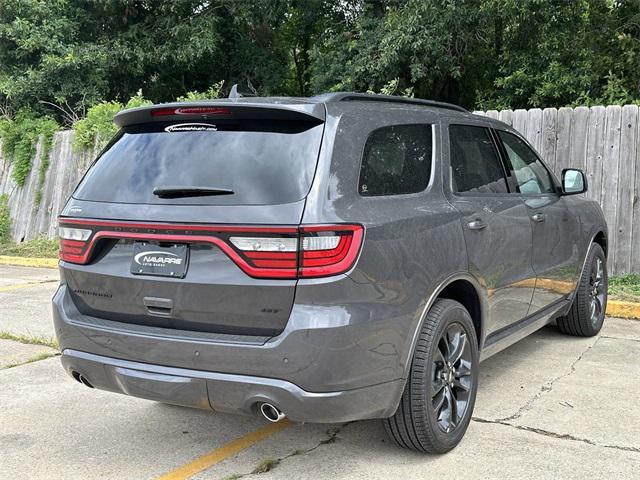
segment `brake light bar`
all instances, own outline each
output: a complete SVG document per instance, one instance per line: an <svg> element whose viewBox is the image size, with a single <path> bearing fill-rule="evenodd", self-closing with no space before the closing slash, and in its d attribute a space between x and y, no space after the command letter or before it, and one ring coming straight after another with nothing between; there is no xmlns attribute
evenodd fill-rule
<svg viewBox="0 0 640 480"><path fill-rule="evenodd" d="M287 279L325 277L343 273L351 269L357 259L363 241L364 227L356 224L320 225L293 227L269 227L214 225L159 224L59 218L60 259L69 263L86 264L90 262L98 244L105 239L123 239L181 243L209 243L217 246L247 274L256 278L276 278Z"/></svg>
<svg viewBox="0 0 640 480"><path fill-rule="evenodd" d="M189 107L167 108L161 108L149 111L152 117L164 116L181 115L231 115L232 113L230 109L223 107L206 107Z"/></svg>

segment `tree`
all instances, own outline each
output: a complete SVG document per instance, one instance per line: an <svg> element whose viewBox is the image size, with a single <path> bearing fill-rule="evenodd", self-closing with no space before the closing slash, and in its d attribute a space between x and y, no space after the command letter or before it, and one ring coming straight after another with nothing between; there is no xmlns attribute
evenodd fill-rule
<svg viewBox="0 0 640 480"><path fill-rule="evenodd" d="M307 95L335 90L380 91L394 84L396 93L411 92L416 96L456 102L468 108L517 108L639 101L640 89L640 0L351 0L179 0L111 0L2 0L0 11L0 115L9 118L24 106L69 123L85 115L86 107L102 102L125 102L141 89L145 97L155 102L170 101L189 92L203 92L221 80L226 90L237 82L245 92L266 95Z"/></svg>

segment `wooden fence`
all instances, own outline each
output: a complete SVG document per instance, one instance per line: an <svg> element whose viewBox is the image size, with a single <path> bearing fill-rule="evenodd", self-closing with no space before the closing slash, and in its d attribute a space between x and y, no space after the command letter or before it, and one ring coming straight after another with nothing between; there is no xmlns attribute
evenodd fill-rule
<svg viewBox="0 0 640 480"><path fill-rule="evenodd" d="M563 168L572 167L583 169L587 175L589 184L587 196L599 202L602 207L608 224L609 238L609 270L611 274L620 275L632 272L640 273L640 159L640 130L639 107L635 105L561 108L491 111L474 113L498 119L512 126L523 134L541 154L547 163L559 176Z"/></svg>
<svg viewBox="0 0 640 480"><path fill-rule="evenodd" d="M499 119L511 125L524 134L559 176L562 169L570 166L584 169L589 179L588 197L596 200L602 205L609 228L609 271L617 275L634 272L640 273L640 172L640 123L638 106L624 106L561 108L492 111L475 113ZM52 237L56 232L56 218L66 198L73 189L93 157L92 152L78 153L71 149L73 131L56 133L49 159L49 167L45 181L41 188L41 202L36 206L40 145L30 174L24 187L19 188L11 178L12 165L0 158L0 194L8 194L13 225L12 234L16 241L28 240L42 234Z"/></svg>

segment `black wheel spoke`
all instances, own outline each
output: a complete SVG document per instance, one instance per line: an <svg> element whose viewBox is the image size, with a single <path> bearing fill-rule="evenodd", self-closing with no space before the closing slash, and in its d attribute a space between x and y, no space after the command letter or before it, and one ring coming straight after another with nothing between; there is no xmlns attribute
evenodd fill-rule
<svg viewBox="0 0 640 480"><path fill-rule="evenodd" d="M458 378L469 376L471 375L470 364L469 366L466 362L462 361L459 366L459 367L456 368L455 377Z"/></svg>
<svg viewBox="0 0 640 480"><path fill-rule="evenodd" d="M595 319L598 321L602 312L602 306L600 298L597 295L595 298L594 296L595 310Z"/></svg>
<svg viewBox="0 0 640 480"><path fill-rule="evenodd" d="M446 418L447 424L445 428L448 430L452 429L455 425L454 426L455 418L455 401L453 397L451 389L448 386L445 390L447 399Z"/></svg>
<svg viewBox="0 0 640 480"><path fill-rule="evenodd" d="M454 388L462 390L466 392L469 392L471 388L470 389L470 385L466 385L461 379L457 378L453 380L453 384Z"/></svg>
<svg viewBox="0 0 640 480"><path fill-rule="evenodd" d="M446 385L446 382L441 378L436 378L432 383L434 391L432 398L439 394Z"/></svg>
<svg viewBox="0 0 640 480"><path fill-rule="evenodd" d="M450 356L448 360L453 366L459 361L462 354L466 345L466 335L463 333L459 333L453 337L454 341L451 350Z"/></svg>
<svg viewBox="0 0 640 480"><path fill-rule="evenodd" d="M441 410L443 406L446 399L446 395L445 390L443 387L434 397L432 403L434 409L438 417L440 416Z"/></svg>

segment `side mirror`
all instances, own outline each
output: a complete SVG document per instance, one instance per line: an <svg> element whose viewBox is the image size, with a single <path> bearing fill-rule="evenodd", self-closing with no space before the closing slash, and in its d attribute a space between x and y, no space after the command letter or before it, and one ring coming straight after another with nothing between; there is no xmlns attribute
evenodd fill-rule
<svg viewBox="0 0 640 480"><path fill-rule="evenodd" d="M562 171L562 187L564 195L571 195L585 193L588 187L586 176L582 170L569 168Z"/></svg>

